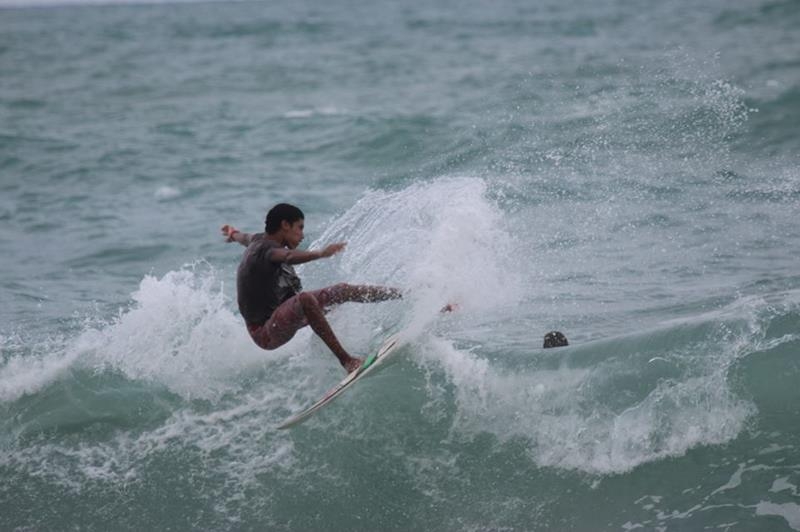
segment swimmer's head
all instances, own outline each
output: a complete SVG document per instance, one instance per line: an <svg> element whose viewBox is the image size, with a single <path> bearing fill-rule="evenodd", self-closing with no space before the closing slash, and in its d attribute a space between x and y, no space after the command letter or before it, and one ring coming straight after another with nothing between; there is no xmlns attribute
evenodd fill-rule
<svg viewBox="0 0 800 532"><path fill-rule="evenodd" d="M544 337L544 341L543 348L549 348L556 347L569 346L568 341L564 334L558 331L552 331L547 333Z"/></svg>

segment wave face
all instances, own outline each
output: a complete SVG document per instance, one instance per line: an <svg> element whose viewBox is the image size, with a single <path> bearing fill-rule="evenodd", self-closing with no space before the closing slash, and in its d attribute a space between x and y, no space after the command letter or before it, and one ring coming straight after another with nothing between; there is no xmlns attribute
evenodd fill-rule
<svg viewBox="0 0 800 532"><path fill-rule="evenodd" d="M255 2L56 6L31 9L0 8L0 299L0 529L174 530L800 530L797 417L800 334L798 167L797 4L792 2L663 3L642 13L620 2L480 3L275 5ZM335 359L307 328L275 352L259 350L249 338L236 306L235 271L242 249L217 236L223 222L258 232L268 207L285 200L304 209L308 248L346 240L345 253L297 267L309 290L340 282L392 285L404 290L402 301L343 305L327 315L347 350L363 356L399 330L405 341L394 362L295 429L278 432L276 425L314 401L343 376ZM554 329L567 334L570 346L543 350L543 336ZM459 304L456 313L438 313L447 301Z"/></svg>

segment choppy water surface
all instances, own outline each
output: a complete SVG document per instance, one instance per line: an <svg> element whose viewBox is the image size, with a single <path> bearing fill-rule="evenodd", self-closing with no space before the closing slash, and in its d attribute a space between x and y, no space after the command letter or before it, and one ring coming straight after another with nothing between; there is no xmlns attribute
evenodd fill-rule
<svg viewBox="0 0 800 532"><path fill-rule="evenodd" d="M0 8L0 518L1 529L433 530L800 530L798 389L800 334L798 119L800 115L800 5L796 2L665 2L644 7L627 2L351 3L273 5L259 2L30 6L18 1ZM410 339L393 364L296 429L276 432L275 425L314 400L343 375L335 360L308 330L272 353L254 347L236 310L234 275L241 249L221 242L217 230L224 222L259 231L266 209L283 200L305 210L308 246L348 240L346 253L299 269L308 289L342 281L392 284L408 291L404 301L340 307L329 316L347 349L363 355L398 328ZM542 350L542 335L553 328L566 333L570 347ZM461 304L455 315L436 315L445 300Z"/></svg>

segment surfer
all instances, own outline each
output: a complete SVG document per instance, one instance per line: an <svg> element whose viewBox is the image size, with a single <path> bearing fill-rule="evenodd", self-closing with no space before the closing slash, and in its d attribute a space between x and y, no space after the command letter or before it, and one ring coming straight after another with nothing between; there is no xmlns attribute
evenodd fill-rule
<svg viewBox="0 0 800 532"><path fill-rule="evenodd" d="M230 225L223 225L221 231L227 242L237 242L247 247L237 271L237 297L239 309L251 337L257 345L266 350L272 350L288 342L299 329L309 325L333 353L348 373L359 368L364 359L352 356L343 348L324 315L330 307L346 302L373 302L402 298L401 290L381 286L338 284L317 290L304 291L293 266L332 256L343 251L347 243L343 242L330 244L320 250L304 251L296 249L304 238L304 214L299 208L282 202L274 206L266 215L264 233L244 233Z"/></svg>

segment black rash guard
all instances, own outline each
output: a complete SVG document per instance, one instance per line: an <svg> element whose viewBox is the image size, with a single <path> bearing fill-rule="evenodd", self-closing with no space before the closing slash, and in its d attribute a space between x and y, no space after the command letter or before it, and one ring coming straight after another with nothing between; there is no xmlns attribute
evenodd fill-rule
<svg viewBox="0 0 800 532"><path fill-rule="evenodd" d="M289 298L302 291L302 285L292 266L287 263L278 263L269 261L269 256L273 250L283 248L280 244L266 237L262 232L253 236L251 242L245 251L237 272L237 295L239 310L248 326L261 326L267 321L277 307Z"/></svg>

